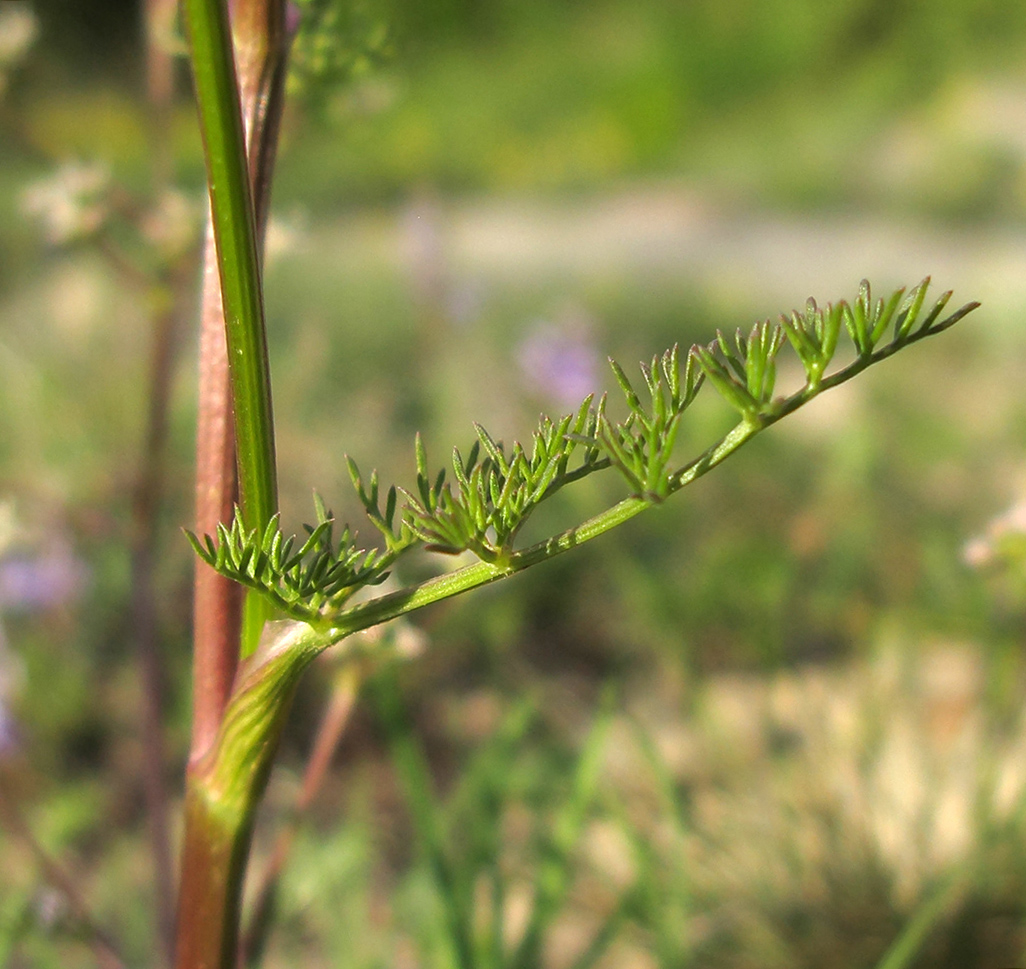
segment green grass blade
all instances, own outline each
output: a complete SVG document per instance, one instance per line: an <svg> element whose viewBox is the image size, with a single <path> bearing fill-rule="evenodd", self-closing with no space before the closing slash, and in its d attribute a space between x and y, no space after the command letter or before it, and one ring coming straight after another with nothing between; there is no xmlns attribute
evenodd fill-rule
<svg viewBox="0 0 1026 969"><path fill-rule="evenodd" d="M923 900L888 951L877 965L875 969L908 969L921 952L931 933L951 909L966 889L968 878L965 868L959 868L951 875L932 893Z"/></svg>
<svg viewBox="0 0 1026 969"><path fill-rule="evenodd" d="M530 917L523 936L509 964L512 969L533 969L539 964L545 933L561 909L570 887L574 849L581 838L598 785L606 739L612 720L608 699L590 733L578 762L568 799L554 821L550 840L545 846L535 883L535 897Z"/></svg>
<svg viewBox="0 0 1026 969"><path fill-rule="evenodd" d="M443 842L442 824L437 797L424 754L414 740L407 720L402 709L398 683L393 669L376 676L371 685L386 729L392 759L402 784L416 833L444 907L449 938L457 965L462 969L474 969L475 964L471 932L473 922L472 885L467 885L448 855Z"/></svg>

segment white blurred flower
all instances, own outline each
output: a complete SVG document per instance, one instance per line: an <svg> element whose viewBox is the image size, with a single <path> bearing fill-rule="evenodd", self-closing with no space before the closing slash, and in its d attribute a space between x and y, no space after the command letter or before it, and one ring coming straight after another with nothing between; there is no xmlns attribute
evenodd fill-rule
<svg viewBox="0 0 1026 969"><path fill-rule="evenodd" d="M53 931L68 914L68 906L66 897L56 888L49 886L43 886L38 891L35 898L35 915L42 927L48 931Z"/></svg>
<svg viewBox="0 0 1026 969"><path fill-rule="evenodd" d="M273 214L269 218L267 226L265 244L265 262L270 264L282 257L287 256L295 252L302 242L306 231L305 218L301 212L296 211L285 217Z"/></svg>
<svg viewBox="0 0 1026 969"><path fill-rule="evenodd" d="M8 69L19 63L38 35L38 22L28 3L6 2L0 6L0 70Z"/></svg>
<svg viewBox="0 0 1026 969"><path fill-rule="evenodd" d="M970 540L963 549L963 559L968 565L978 568L990 565L998 558L1003 544L1010 538L1019 537L1026 538L1026 498L1023 498L989 523L985 533Z"/></svg>
<svg viewBox="0 0 1026 969"><path fill-rule="evenodd" d="M102 164L73 161L63 164L49 177L31 184L21 193L21 212L42 222L48 242L55 245L65 244L91 235L101 228L108 215L106 195L110 180L109 170Z"/></svg>
<svg viewBox="0 0 1026 969"><path fill-rule="evenodd" d="M184 256L198 241L205 209L191 196L178 190L168 189L161 194L154 207L145 214L140 227L143 235L160 253L169 262Z"/></svg>

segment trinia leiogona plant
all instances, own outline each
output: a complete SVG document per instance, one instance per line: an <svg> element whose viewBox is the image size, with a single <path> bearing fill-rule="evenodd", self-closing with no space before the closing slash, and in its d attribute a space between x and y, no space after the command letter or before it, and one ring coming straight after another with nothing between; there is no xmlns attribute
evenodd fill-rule
<svg viewBox="0 0 1026 969"><path fill-rule="evenodd" d="M287 537L279 518L269 372L262 304L260 254L282 105L289 36L284 0L235 0L230 13L225 0L185 0L184 8L209 181L211 210L202 313L197 524L189 537L200 559L195 603L194 728L188 773L175 951L177 969L234 969L238 958L241 897L252 826L297 681L316 656L330 648L357 653L355 633L533 567L600 535L664 501L715 467L763 430L880 361L955 324L978 304L970 303L945 316L950 292L928 302L929 280L877 299L865 281L852 301L819 305L810 299L804 309L683 351L676 346L641 366L640 383L610 361L629 414L621 421L608 416L605 397L585 399L573 414L541 419L528 444L507 446L476 424L476 441L466 454L453 449L450 469L433 467L419 435L414 446L416 481L410 489L384 485L348 458L351 480L380 541L364 548L348 526L339 528L319 499L304 538ZM607 472L622 477L626 496L615 505L540 542L524 545L517 540L535 508L561 490L594 473ZM734 428L699 454L682 461L674 449L687 410L708 384L738 413ZM476 562L397 591L353 597L382 583L400 559L416 547L443 554L474 553ZM805 373L801 386L784 396L774 393L778 355L790 347Z"/></svg>

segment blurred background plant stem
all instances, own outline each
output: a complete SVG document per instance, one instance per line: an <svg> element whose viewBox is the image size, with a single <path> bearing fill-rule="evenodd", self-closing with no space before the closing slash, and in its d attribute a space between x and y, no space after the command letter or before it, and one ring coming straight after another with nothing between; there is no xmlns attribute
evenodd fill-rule
<svg viewBox="0 0 1026 969"><path fill-rule="evenodd" d="M147 298L154 307L151 323L151 345L147 392L148 404L145 437L133 492L131 552L132 606L133 628L143 686L140 720L143 740L143 774L155 878L157 948L169 966L174 951L174 869L171 856L164 728L166 677L159 634L153 560L159 545L159 514L167 472L165 464L170 389L179 356L182 330L196 263L190 255L153 285ZM150 111L149 148L151 163L150 195L157 202L173 187L175 174L169 127L175 99L174 56L170 49L177 6L174 0L145 0L146 96Z"/></svg>

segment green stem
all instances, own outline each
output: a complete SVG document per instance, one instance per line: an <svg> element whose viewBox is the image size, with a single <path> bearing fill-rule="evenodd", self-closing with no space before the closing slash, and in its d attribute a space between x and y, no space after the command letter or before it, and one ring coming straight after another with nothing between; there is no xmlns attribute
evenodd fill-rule
<svg viewBox="0 0 1026 969"><path fill-rule="evenodd" d="M246 162L239 95L236 79L227 11L222 0L186 0L194 79L207 165L213 229L217 246L233 396L241 509L248 528L263 528L277 510L277 490L270 383L254 215Z"/></svg>
<svg viewBox="0 0 1026 969"><path fill-rule="evenodd" d="M240 893L232 887L241 881L249 846L251 826L247 818L229 814L206 797L204 778L190 770L185 801L185 830L182 851L182 880L180 888L178 917L180 925L188 923L189 931L179 932L175 966L179 969L230 969L235 965L240 901Z"/></svg>
<svg viewBox="0 0 1026 969"><path fill-rule="evenodd" d="M247 528L263 529L278 509L271 397L256 226L228 15L224 0L185 0L196 95L205 153L230 380L241 512ZM291 650L289 654L245 663L238 670L232 699L216 727L219 702L208 709L201 744L217 728L216 742L189 763L175 961L178 969L235 969L241 894L253 821L299 674L309 661L301 651ZM256 649L261 630L271 611L267 604L250 595L246 600L241 642L222 644L247 656ZM225 655L213 655L213 668L225 670Z"/></svg>
<svg viewBox="0 0 1026 969"><path fill-rule="evenodd" d="M236 969L242 882L249 851L253 822L299 678L318 651L302 644L294 633L279 637L271 649L259 651L242 664L216 740L207 756L189 765L188 774L178 919L180 927L175 969Z"/></svg>

